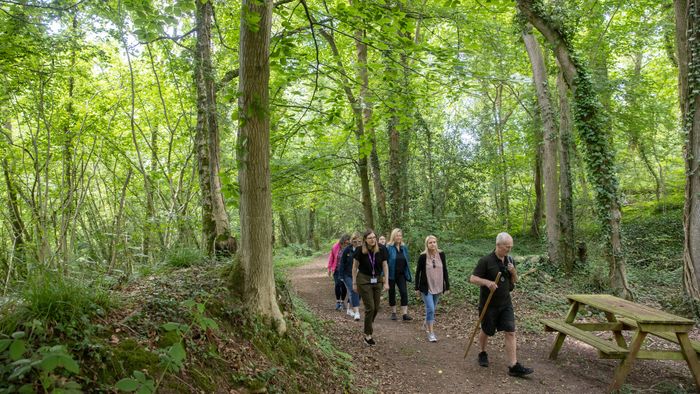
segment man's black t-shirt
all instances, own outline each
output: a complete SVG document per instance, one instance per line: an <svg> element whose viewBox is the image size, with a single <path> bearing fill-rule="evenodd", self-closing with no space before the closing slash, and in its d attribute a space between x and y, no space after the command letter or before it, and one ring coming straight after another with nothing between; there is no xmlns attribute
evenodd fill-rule
<svg viewBox="0 0 700 394"><path fill-rule="evenodd" d="M359 263L358 267L358 271L366 275L378 277L382 275L383 271L383 262L387 260L387 249L381 246L377 252L369 252L369 254L362 254L362 247L357 248L353 257Z"/></svg>
<svg viewBox="0 0 700 394"><path fill-rule="evenodd" d="M493 306L499 306L511 304L510 288L511 282L511 276L507 269L508 256L503 263L496 255L495 251L481 258L477 264L473 271L473 275L489 280L494 281L499 271L503 273L497 284L498 287L494 293L490 305ZM487 286L480 286L480 293L479 307L483 307L490 292Z"/></svg>

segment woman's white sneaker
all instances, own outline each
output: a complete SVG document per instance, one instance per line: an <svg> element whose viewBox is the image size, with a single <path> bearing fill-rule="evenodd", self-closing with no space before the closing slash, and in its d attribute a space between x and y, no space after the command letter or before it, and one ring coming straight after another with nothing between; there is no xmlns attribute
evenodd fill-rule
<svg viewBox="0 0 700 394"><path fill-rule="evenodd" d="M355 321L359 321L360 319L360 314L359 312L355 312L354 315L354 319Z"/></svg>

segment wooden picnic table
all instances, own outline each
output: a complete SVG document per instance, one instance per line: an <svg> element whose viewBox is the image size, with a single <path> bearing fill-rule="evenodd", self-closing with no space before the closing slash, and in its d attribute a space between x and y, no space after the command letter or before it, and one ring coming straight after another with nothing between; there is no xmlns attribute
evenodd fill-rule
<svg viewBox="0 0 700 394"><path fill-rule="evenodd" d="M635 360L640 359L663 360L685 360L694 378L697 387L700 392L700 366L696 352L700 352L700 342L689 340L688 333L694 326L694 321L610 295L600 294L574 294L566 295L571 305L565 320L544 319L543 322L547 331L558 332L549 357L555 360L567 334L597 349L601 358L621 359L621 363L616 368L613 381L609 388L611 392L620 389ZM679 346L679 350L651 350L641 347L649 334L674 342ZM577 315L583 304L605 313L607 322L576 322ZM604 339L592 333L598 331L610 331L614 340ZM632 338L628 344L621 332L627 330L634 331Z"/></svg>

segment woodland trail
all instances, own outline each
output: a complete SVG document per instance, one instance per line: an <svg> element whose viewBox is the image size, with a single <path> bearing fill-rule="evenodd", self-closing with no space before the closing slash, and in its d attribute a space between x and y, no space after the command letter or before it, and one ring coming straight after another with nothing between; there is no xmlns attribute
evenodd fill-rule
<svg viewBox="0 0 700 394"><path fill-rule="evenodd" d="M551 333L518 334L518 360L536 371L528 378L508 377L503 345L503 336L498 333L489 343L490 368L479 367L476 361L478 350L476 343L472 346L467 360L463 358L467 340L476 322L476 308L450 296L438 309L435 331L439 339L437 343L429 343L421 327L424 316L423 304L409 305L409 314L415 318L411 322L392 321L386 292L383 297L381 309L374 325L376 346L370 347L362 342L362 320L355 322L343 311L336 311L332 281L326 274L327 256L322 256L303 266L290 270L289 277L296 292L307 303L314 314L327 323L329 337L339 349L351 355L356 389L386 393L465 393L469 392L490 393L592 393L605 392L618 362L614 360L599 360L595 349L568 339L560 352L558 360L549 360L548 355L553 337ZM631 391L664 392L670 383L680 384L692 393L695 389L686 363L666 361L642 361L635 364L626 382ZM519 306L514 292L516 316L526 313ZM328 387L327 392L342 392L342 388ZM461 282L467 278L451 278ZM362 305L359 312L364 316Z"/></svg>

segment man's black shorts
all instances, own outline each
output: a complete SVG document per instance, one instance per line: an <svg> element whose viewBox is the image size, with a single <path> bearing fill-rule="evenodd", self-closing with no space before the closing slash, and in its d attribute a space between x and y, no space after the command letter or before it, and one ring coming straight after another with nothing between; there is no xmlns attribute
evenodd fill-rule
<svg viewBox="0 0 700 394"><path fill-rule="evenodd" d="M482 321L481 326L482 330L489 336L493 336L496 331L515 332L515 320L513 306L509 303L508 305L496 306L489 306L489 307ZM479 308L479 312L481 313L481 308Z"/></svg>

